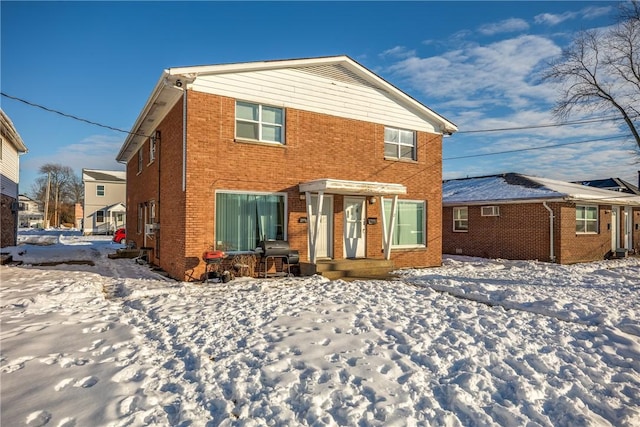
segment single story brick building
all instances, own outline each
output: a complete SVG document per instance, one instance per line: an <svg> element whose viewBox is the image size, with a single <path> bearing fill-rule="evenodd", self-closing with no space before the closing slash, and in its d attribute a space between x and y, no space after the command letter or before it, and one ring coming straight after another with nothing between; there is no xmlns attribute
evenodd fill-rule
<svg viewBox="0 0 640 427"><path fill-rule="evenodd" d="M565 264L591 261L640 252L640 196L595 188L573 183L512 173L498 175L443 181L443 253L493 258L548 261Z"/></svg>

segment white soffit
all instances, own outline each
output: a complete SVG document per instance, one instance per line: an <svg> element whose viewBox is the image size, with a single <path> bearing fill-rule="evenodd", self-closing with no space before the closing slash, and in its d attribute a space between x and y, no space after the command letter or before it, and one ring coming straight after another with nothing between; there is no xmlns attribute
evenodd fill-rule
<svg viewBox="0 0 640 427"><path fill-rule="evenodd" d="M302 193L308 192L315 193L322 192L330 194L355 195L399 195L406 194L407 191L405 186L400 184L360 181L355 181L328 179L318 179L299 184L299 191Z"/></svg>

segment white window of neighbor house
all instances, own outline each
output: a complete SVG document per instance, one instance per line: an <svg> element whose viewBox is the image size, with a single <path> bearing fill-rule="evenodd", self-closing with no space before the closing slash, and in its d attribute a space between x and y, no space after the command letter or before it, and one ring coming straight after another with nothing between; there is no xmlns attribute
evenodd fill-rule
<svg viewBox="0 0 640 427"><path fill-rule="evenodd" d="M236 138L240 139L282 144L284 144L284 111L282 108L240 101L236 101Z"/></svg>
<svg viewBox="0 0 640 427"><path fill-rule="evenodd" d="M384 154L385 158L405 159L410 160L416 160L416 143L415 132L408 130L398 129L389 127L385 127L384 136Z"/></svg>
<svg viewBox="0 0 640 427"><path fill-rule="evenodd" d="M598 233L598 206L578 205L576 207L576 234L594 234Z"/></svg>
<svg viewBox="0 0 640 427"><path fill-rule="evenodd" d="M468 219L468 207L453 207L453 232L467 232L469 228Z"/></svg>
<svg viewBox="0 0 640 427"><path fill-rule="evenodd" d="M396 207L396 217L395 226L393 232L392 248L401 248L422 247L426 246L426 216L425 201L398 200ZM384 204L385 216L390 222L391 214L391 208L392 202L389 200L385 200Z"/></svg>
<svg viewBox="0 0 640 427"><path fill-rule="evenodd" d="M105 196L105 186L103 185L97 185L96 190L96 195L99 196Z"/></svg>

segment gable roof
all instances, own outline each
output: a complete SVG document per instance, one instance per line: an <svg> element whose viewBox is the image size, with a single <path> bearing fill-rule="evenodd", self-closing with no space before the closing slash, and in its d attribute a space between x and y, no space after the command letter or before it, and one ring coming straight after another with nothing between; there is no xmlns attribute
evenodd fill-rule
<svg viewBox="0 0 640 427"><path fill-rule="evenodd" d="M640 195L640 189L636 186L626 181L619 178L607 178L605 179L592 180L580 181L576 181L575 183L596 188L605 189L613 191L618 191L633 194Z"/></svg>
<svg viewBox="0 0 640 427"><path fill-rule="evenodd" d="M333 81L369 87L383 93L399 105L414 112L425 120L436 123L440 133L451 134L457 131L456 125L410 96L347 56L346 55L322 57L237 63L169 68L164 71L136 121L116 158L120 162L127 162L148 137L155 127L182 96L184 90L200 77L284 69L293 69Z"/></svg>
<svg viewBox="0 0 640 427"><path fill-rule="evenodd" d="M82 178L83 182L92 181L99 181L122 182L126 182L126 172L124 171L98 170L90 169L82 169Z"/></svg>
<svg viewBox="0 0 640 427"><path fill-rule="evenodd" d="M630 195L612 191L589 187L573 183L512 173L497 175L443 181L443 205L450 206L463 204L470 205L516 203L530 203L536 201L564 201L587 202L605 204L640 206L640 196Z"/></svg>
<svg viewBox="0 0 640 427"><path fill-rule="evenodd" d="M9 143L13 145L18 153L26 153L28 150L21 137L14 126L13 122L10 119L2 109L0 109L0 131L3 137L5 137Z"/></svg>

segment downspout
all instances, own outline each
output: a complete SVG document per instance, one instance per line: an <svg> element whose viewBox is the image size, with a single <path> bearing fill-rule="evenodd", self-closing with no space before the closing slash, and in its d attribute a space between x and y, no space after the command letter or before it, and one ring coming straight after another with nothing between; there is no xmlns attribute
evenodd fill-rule
<svg viewBox="0 0 640 427"><path fill-rule="evenodd" d="M555 217L552 209L548 206L546 200L545 202L544 200L543 205L549 212L550 230L549 229L550 235L550 258L551 262L555 262L556 258L554 252L554 219Z"/></svg>
<svg viewBox="0 0 640 427"><path fill-rule="evenodd" d="M182 146L183 144L182 151L183 158L182 161L182 191L185 192L186 190L186 155L187 133L187 93L186 89L183 89L183 121L182 126L183 124Z"/></svg>

